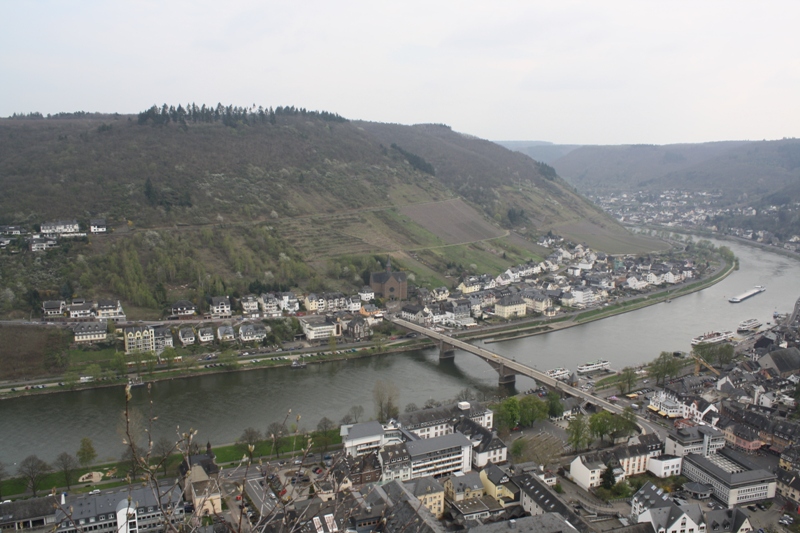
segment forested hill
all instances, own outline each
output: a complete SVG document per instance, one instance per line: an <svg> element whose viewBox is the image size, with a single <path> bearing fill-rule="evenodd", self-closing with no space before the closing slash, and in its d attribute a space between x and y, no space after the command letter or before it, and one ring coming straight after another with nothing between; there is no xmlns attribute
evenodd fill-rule
<svg viewBox="0 0 800 533"><path fill-rule="evenodd" d="M551 230L604 251L628 252L654 249L652 241L632 235L573 190L548 166L492 143L455 132L442 125L405 126L349 121L337 114L286 107L268 109L215 106L161 106L132 116L80 113L0 119L0 224L22 225L30 231L53 219L76 219L85 226L90 218L107 218L109 234L62 240L47 252L29 252L24 239L17 239L0 254L0 316L27 316L38 309L38 300L58 297L121 298L131 317L146 318L166 310L176 300L189 299L202 307L210 297L273 290L357 290L390 254L396 267L406 269L419 286L433 287L451 283L464 273L499 273L512 265L547 253L534 244L537 236Z"/></svg>
<svg viewBox="0 0 800 533"><path fill-rule="evenodd" d="M135 116L78 114L46 119L0 119L0 183L5 193L0 198L0 223L35 223L54 218L103 216L117 222L130 220L138 226L160 226L168 224L201 224L329 213L367 206L403 204L462 195L499 222L509 225L508 209L523 211L528 219L552 225L579 217L598 217L597 211L568 189L551 168L485 141L458 134L443 126L400 126L348 121L335 113L315 112L289 107L277 109L166 105L161 108L154 107ZM504 188L529 188L530 198L522 199ZM554 208L553 197L564 201L566 208Z"/></svg>
<svg viewBox="0 0 800 533"><path fill-rule="evenodd" d="M561 176L584 193L614 191L683 189L688 190L718 191L732 199L744 193L753 198L772 193L800 180L800 140L787 139L776 141L735 141L695 144L663 145L582 146L551 162Z"/></svg>

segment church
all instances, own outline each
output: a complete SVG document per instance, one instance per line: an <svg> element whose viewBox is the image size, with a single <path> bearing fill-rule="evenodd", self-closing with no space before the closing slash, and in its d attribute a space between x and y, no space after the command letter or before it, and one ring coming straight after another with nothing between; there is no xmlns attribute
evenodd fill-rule
<svg viewBox="0 0 800 533"><path fill-rule="evenodd" d="M375 295L386 299L407 300L407 274L404 272L392 272L391 263L391 258L388 257L385 271L371 273L370 278L370 288L374 291Z"/></svg>

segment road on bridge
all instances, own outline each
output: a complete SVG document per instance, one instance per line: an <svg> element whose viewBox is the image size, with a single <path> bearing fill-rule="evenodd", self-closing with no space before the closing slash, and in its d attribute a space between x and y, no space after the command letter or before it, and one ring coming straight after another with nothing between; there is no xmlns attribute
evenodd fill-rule
<svg viewBox="0 0 800 533"><path fill-rule="evenodd" d="M599 397L555 379L540 371L508 358L444 334L439 333L430 329L393 316L390 320L394 323L405 328L443 342L473 354L489 362L500 364L518 374L530 377L554 389L582 399L616 414L623 414L624 408ZM656 432L654 426L646 421L643 417L636 415L642 428L649 428L651 432Z"/></svg>

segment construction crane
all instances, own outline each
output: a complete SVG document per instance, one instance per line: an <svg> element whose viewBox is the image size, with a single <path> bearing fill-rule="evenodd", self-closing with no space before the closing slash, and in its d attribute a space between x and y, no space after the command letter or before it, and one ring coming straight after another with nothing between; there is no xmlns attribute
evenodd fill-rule
<svg viewBox="0 0 800 533"><path fill-rule="evenodd" d="M720 377L720 372L716 369L710 364L701 357L692 351L690 354L695 360L695 364L694 375L698 376L700 372L700 367L701 363L704 366L716 375Z"/></svg>

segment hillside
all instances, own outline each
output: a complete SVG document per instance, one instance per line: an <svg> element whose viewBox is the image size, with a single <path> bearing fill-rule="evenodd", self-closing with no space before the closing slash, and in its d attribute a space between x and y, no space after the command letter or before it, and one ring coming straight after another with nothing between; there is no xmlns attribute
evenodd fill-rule
<svg viewBox="0 0 800 533"><path fill-rule="evenodd" d="M347 121L293 110L274 114L267 121L223 113L221 120L204 121L181 117L163 122L120 115L87 115L69 118L0 120L0 222L32 227L51 219L106 217L113 232L67 242L44 253L28 253L22 241L12 247L21 254L0 253L0 279L4 280L0 313L26 312L40 299L72 294L92 298L120 296L134 318L149 316L180 297L201 302L206 296L299 287L310 290L353 289L391 253L397 264L413 271L420 285L440 285L447 282L443 275L478 269L498 272L510 264L546 253L531 242L550 229L607 251L634 251L653 247L653 243L631 235L576 193L547 166L492 143L457 133L444 126L403 126Z"/></svg>
<svg viewBox="0 0 800 533"><path fill-rule="evenodd" d="M553 162L566 155L572 151L582 146L578 145L569 145L557 144L540 141L494 141L498 144L506 148L523 153L528 156L537 161L552 165Z"/></svg>
<svg viewBox="0 0 800 533"><path fill-rule="evenodd" d="M794 140L752 142L736 141L698 144L664 145L583 146L552 162L559 174L584 193L600 193L604 191L661 190L676 188L687 190L719 191L730 200L736 200L743 192L750 197L757 197L774 192L800 179L800 141Z"/></svg>

